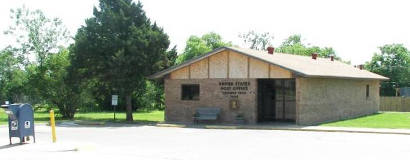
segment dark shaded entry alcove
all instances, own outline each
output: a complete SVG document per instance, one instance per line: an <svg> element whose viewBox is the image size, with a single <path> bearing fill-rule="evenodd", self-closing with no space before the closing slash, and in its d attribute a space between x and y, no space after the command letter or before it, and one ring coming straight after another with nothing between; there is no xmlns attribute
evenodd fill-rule
<svg viewBox="0 0 410 160"><path fill-rule="evenodd" d="M282 121L295 122L296 116L296 106L295 79L258 79L258 122L265 122Z"/></svg>

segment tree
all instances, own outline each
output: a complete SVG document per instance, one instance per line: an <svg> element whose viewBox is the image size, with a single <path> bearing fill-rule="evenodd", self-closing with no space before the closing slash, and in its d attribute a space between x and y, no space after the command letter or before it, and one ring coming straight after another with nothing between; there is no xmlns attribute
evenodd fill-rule
<svg viewBox="0 0 410 160"><path fill-rule="evenodd" d="M19 58L24 60L25 64L30 63L30 56L32 55L36 57L36 61L33 63L37 63L41 68L46 58L51 54L58 52L59 46L64 45L68 41L69 37L69 32L62 23L61 19L55 18L49 18L45 16L41 10L32 11L27 8L24 7L10 10L13 23L9 28L4 34L12 36L12 38L15 38L15 45L11 46L13 49L14 54L16 54Z"/></svg>
<svg viewBox="0 0 410 160"><path fill-rule="evenodd" d="M160 70L168 68L176 64L176 59L178 58L176 46L175 45L172 49L166 52L166 64L164 64L163 68Z"/></svg>
<svg viewBox="0 0 410 160"><path fill-rule="evenodd" d="M11 52L8 48L1 51L0 52L0 101L4 102L5 101L17 102L21 102L23 98L24 86L24 85L27 81L27 79L26 75L24 71L20 69L18 59L14 57L13 52Z"/></svg>
<svg viewBox="0 0 410 160"><path fill-rule="evenodd" d="M297 35L292 35L283 41L281 45L277 48L276 49L277 52L284 53L300 55L309 56L313 53L318 53L319 58L320 57L327 57L334 56L336 60L341 60L340 57L337 57L335 52L333 48L329 47L325 47L323 48L316 46L309 47L306 45L302 43L302 39L301 35L295 34Z"/></svg>
<svg viewBox="0 0 410 160"><path fill-rule="evenodd" d="M189 60L193 58L211 51L212 49L208 46L206 44L202 39L196 36L190 36L186 43L186 46L183 53L180 55L178 57L176 61L177 64L180 64L185 61Z"/></svg>
<svg viewBox="0 0 410 160"><path fill-rule="evenodd" d="M214 32L210 32L206 34L204 34L201 38L201 39L205 44L206 46L212 50L222 47L227 46L232 46L231 42L224 42L221 36L218 34Z"/></svg>
<svg viewBox="0 0 410 160"><path fill-rule="evenodd" d="M184 51L181 55L179 55L176 61L176 64L179 64L183 62L193 58L204 54L218 48L225 46L232 46L231 42L225 42L219 34L212 32L205 34L200 37L194 35L190 36L186 43L186 45Z"/></svg>
<svg viewBox="0 0 410 160"><path fill-rule="evenodd" d="M283 41L285 42L282 42L282 46L293 46L298 44L302 45L301 39L301 35L297 34L289 36L286 40Z"/></svg>
<svg viewBox="0 0 410 160"><path fill-rule="evenodd" d="M152 80L146 82L147 86L146 92L144 92L144 95L140 96L140 100L139 102L145 101L146 102L144 106L150 107L148 108L151 109L161 109L159 110L165 109L164 85L164 84L163 80ZM161 70L166 69L176 64L176 60L178 56L176 46L174 46L171 50L167 51L166 54L167 60L166 58L166 63ZM144 99L146 100L141 100Z"/></svg>
<svg viewBox="0 0 410 160"><path fill-rule="evenodd" d="M132 98L135 102L137 106L142 106L138 109L155 110L153 109L162 110L165 108L164 99L164 94L163 90L164 88L163 84L163 80L146 80L146 86L145 90L140 93L134 93ZM96 80L88 81L87 84L92 87L88 88L91 92L95 101L101 110L112 110L111 101L111 97L112 89L104 83L102 83ZM163 62L163 66L161 70L168 68L175 65L175 61L177 57L177 50L175 45L173 48L166 52L166 58ZM122 110L123 108L121 105L124 103L121 100L117 109ZM78 80L81 81L81 78Z"/></svg>
<svg viewBox="0 0 410 160"><path fill-rule="evenodd" d="M259 33L252 30L246 33L243 33L239 34L239 38L241 38L245 44L246 46L247 44L248 48L258 50L266 50L267 47L272 45L272 42L274 38L275 37L271 36L269 32Z"/></svg>
<svg viewBox="0 0 410 160"><path fill-rule="evenodd" d="M107 0L100 0L98 9L94 8L93 17L86 20L86 24L79 29L74 39L75 43L71 48L70 52L73 68L81 74L83 78L94 79L112 88L114 92L121 96L125 96L126 106L126 117L127 121L132 121L132 94L139 95L145 90L146 83L145 77L157 71L163 67L166 56L166 51L170 43L167 36L163 31L163 29L152 23L147 17L140 2L136 4L130 0L119 0L115 1Z"/></svg>
<svg viewBox="0 0 410 160"><path fill-rule="evenodd" d="M370 61L365 63L365 68L370 71L384 76L390 78L390 80L385 82L381 83L381 95L388 96L395 96L395 88L406 87L410 86L410 51L401 44L386 44L386 45L379 47L380 51L379 53L375 53Z"/></svg>
<svg viewBox="0 0 410 160"><path fill-rule="evenodd" d="M41 72L38 66L33 68L31 72L33 77L30 79L36 83L29 83L33 85L39 85L44 86L41 90L37 90L47 102L47 103L52 105L58 107L60 113L64 118L73 119L75 113L77 109L81 105L83 101L86 96L84 92L80 89L79 84L71 75L69 75L68 68L70 65L69 53L67 49L63 48L58 53L51 55L45 59L43 67L47 74L44 74L40 79L37 73Z"/></svg>
<svg viewBox="0 0 410 160"><path fill-rule="evenodd" d="M58 53L62 45L63 45L69 40L69 34L67 30L60 19L56 18L49 18L43 14L41 10L32 11L24 7L13 10L10 10L13 24L8 27L10 28L3 33L16 41L11 45L8 48L18 62L17 66L22 69L17 72L19 76L13 76L14 83L24 85L19 91L20 97L25 96L30 97L29 101L33 102L48 101L48 89L50 85L46 79L49 74L48 69L45 65L46 61L54 54ZM16 92L16 89L9 89L12 91ZM19 81L16 77L20 77ZM18 83L16 81L22 82Z"/></svg>

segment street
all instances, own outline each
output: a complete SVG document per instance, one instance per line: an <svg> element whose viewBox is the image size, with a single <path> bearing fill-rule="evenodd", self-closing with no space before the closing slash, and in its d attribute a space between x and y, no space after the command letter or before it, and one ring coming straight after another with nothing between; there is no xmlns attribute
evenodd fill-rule
<svg viewBox="0 0 410 160"><path fill-rule="evenodd" d="M410 156L410 136L406 135L379 134L320 132L296 131L254 130L232 130L181 128L173 128L137 125L116 125L106 126L88 126L66 125L57 127L57 143L51 143L51 130L49 126L41 125L36 126L37 143L30 142L19 146L17 138L13 139L13 145L9 146L7 125L0 126L0 157L7 160L34 159L42 160L49 159L114 159L141 159L178 160L233 159L316 159L403 159Z"/></svg>

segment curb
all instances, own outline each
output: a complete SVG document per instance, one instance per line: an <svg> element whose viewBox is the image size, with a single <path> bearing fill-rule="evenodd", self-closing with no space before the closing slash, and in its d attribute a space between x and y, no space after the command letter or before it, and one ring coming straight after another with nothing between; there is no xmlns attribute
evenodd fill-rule
<svg viewBox="0 0 410 160"><path fill-rule="evenodd" d="M162 124L157 124L154 126L159 127L166 127L181 128L187 128L187 125L179 124L170 124L160 123Z"/></svg>
<svg viewBox="0 0 410 160"><path fill-rule="evenodd" d="M196 125L176 124L157 124L156 127L164 127L185 128L192 128L213 129L243 129L264 130L274 130L295 131L300 131L321 132L331 132L348 133L352 133L383 134L387 134L406 135L410 135L410 132L400 132L380 131L375 131L355 130L350 130L336 129L338 128L332 129L322 129L302 128L287 128L283 127L283 128L279 127L259 126L237 126L231 125L233 126L226 125L228 126L220 125Z"/></svg>
<svg viewBox="0 0 410 160"><path fill-rule="evenodd" d="M61 121L56 123L56 126L64 124L68 124L83 125L104 125L107 123L103 121L87 121L79 120L75 120L73 121ZM50 126L50 122L49 122L44 125Z"/></svg>
<svg viewBox="0 0 410 160"><path fill-rule="evenodd" d="M242 127L238 126L225 126L211 125L205 125L204 128L209 129L244 129Z"/></svg>
<svg viewBox="0 0 410 160"><path fill-rule="evenodd" d="M106 123L107 122L95 121L74 121L75 124L82 125L105 125Z"/></svg>
<svg viewBox="0 0 410 160"><path fill-rule="evenodd" d="M405 135L410 135L410 133L404 132L396 132L380 131L371 131L355 130L348 130L332 129L302 129L299 131L305 131L322 132L333 132L350 133L359 133L382 134L388 134Z"/></svg>

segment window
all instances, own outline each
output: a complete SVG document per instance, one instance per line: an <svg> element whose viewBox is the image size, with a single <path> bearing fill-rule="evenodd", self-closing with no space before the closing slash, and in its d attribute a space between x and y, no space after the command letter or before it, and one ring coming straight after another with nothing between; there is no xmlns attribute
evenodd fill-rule
<svg viewBox="0 0 410 160"><path fill-rule="evenodd" d="M366 85L366 98L369 98L369 85Z"/></svg>
<svg viewBox="0 0 410 160"><path fill-rule="evenodd" d="M182 94L181 99L184 100L199 100L199 95L200 89L199 84L185 84L181 86L182 90Z"/></svg>

